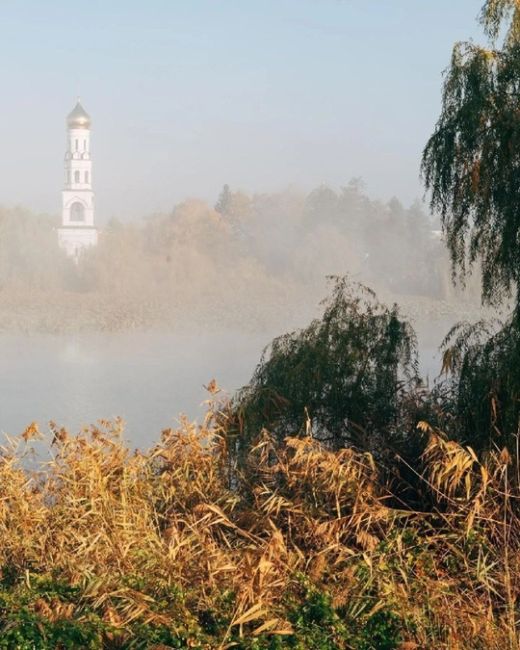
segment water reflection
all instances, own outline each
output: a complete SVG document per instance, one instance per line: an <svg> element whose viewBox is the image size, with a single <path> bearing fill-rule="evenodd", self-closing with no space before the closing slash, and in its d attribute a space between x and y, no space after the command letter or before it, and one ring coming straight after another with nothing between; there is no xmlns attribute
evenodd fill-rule
<svg viewBox="0 0 520 650"><path fill-rule="evenodd" d="M51 419L73 432L97 420L121 416L126 422L126 435L131 445L145 447L154 443L159 437L161 430L176 423L180 414L201 420L204 414L203 402L208 396L203 387L214 376L225 390L233 391L249 380L263 348L273 336L231 332L200 336L150 333L102 334L64 337L7 335L0 337L0 431L12 434L20 433L32 421L36 421L44 428ZM439 364L434 347L425 347L422 356L422 371L432 379L438 372Z"/></svg>
<svg viewBox="0 0 520 650"><path fill-rule="evenodd" d="M73 431L100 418L123 417L127 424L127 436L132 445L145 446L154 442L163 428L173 425L181 412L192 418L202 418L204 409L201 405L207 394L202 386L215 376L221 386L232 391L247 382L266 342L265 338L234 333L222 334L205 338L153 333L63 337L41 336L0 336L0 430L13 434L21 432L32 419L44 425L51 419Z"/></svg>

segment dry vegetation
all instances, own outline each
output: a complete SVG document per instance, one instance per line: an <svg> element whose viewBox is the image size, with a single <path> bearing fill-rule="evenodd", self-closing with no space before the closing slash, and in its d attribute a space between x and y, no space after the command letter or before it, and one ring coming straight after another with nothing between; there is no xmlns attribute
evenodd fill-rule
<svg viewBox="0 0 520 650"><path fill-rule="evenodd" d="M520 535L518 470L507 453L488 453L483 459L424 424L418 434L430 437L419 469L427 511L411 511L394 500L372 456L348 448L333 452L306 436L276 442L263 431L239 473L226 448L225 405L214 403L202 428L184 422L180 430L163 432L162 442L146 453L129 451L121 440L121 423L102 423L74 437L55 427L52 462L35 468L29 452L41 434L35 424L3 450L0 466L0 555L3 575L0 590L0 647L11 648L236 648L467 649L517 648L516 601L520 584L519 547Z"/></svg>
<svg viewBox="0 0 520 650"><path fill-rule="evenodd" d="M170 213L154 215L133 224L113 220L102 227L99 245L75 266L58 247L55 229L59 223L56 218L34 215L22 209L0 208L0 331L63 332L94 329L112 331L160 326L182 328L188 319L189 329L222 326L275 331L306 322L314 313L314 307L325 291L325 275L349 273L386 295L407 295L414 304L427 302L427 309L443 309L454 296L443 243L431 233L436 226L417 204L405 209L395 198L386 204L369 199L358 184L352 183L338 191L322 186L307 195L294 191L252 195L227 190L214 209L200 200L190 199L176 206Z"/></svg>
<svg viewBox="0 0 520 650"><path fill-rule="evenodd" d="M374 294L362 303L340 279L321 321L272 341L247 389L231 400L221 399L213 381L206 422L163 432L161 442L146 453L125 447L121 422L101 422L75 436L51 424L52 441L46 441L34 423L17 439L9 439L0 454L0 648L23 650L69 648L149 648L351 650L520 650L518 618L520 587L520 326L518 220L518 76L520 68L520 0L487 0L480 16L493 50L469 43L456 45L443 96L443 112L424 153L423 170L434 208L440 212L454 271L467 278L468 265L481 263L482 297L490 305L516 304L508 320L493 332L481 325L456 327L444 340L444 369L449 376L431 389L421 385L416 371L414 331L398 315L375 302ZM194 200L138 225L110 224L98 245L75 266L57 250L53 219L35 219L21 211L0 210L0 322L0 328L59 330L88 323L106 330L173 322L181 316L214 322L257 319L312 299L324 275L351 273L387 292L444 300L450 297L449 275L443 246L417 204L406 210L395 199L384 205L366 198L355 181L337 192L322 186L306 197L290 193L248 196L225 187L214 209ZM39 460L50 449L51 462Z"/></svg>

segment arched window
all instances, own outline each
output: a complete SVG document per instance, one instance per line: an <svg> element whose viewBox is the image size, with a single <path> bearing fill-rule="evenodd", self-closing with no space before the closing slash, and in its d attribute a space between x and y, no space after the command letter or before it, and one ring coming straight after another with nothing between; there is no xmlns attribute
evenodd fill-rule
<svg viewBox="0 0 520 650"><path fill-rule="evenodd" d="M71 206L70 211L70 220L76 222L83 222L85 219L85 209L82 203L78 202L74 202Z"/></svg>
<svg viewBox="0 0 520 650"><path fill-rule="evenodd" d="M75 139L75 150L78 151L79 149L79 143L78 139Z"/></svg>
<svg viewBox="0 0 520 650"><path fill-rule="evenodd" d="M80 171L78 170L76 170L74 174L74 182L76 183L80 183Z"/></svg>
<svg viewBox="0 0 520 650"><path fill-rule="evenodd" d="M83 150L86 151L86 139L84 139L83 142Z"/></svg>
<svg viewBox="0 0 520 650"><path fill-rule="evenodd" d="M89 182L89 172L87 171L85 171L84 176L84 181L87 185Z"/></svg>
<svg viewBox="0 0 520 650"><path fill-rule="evenodd" d="M69 184L70 186L71 180L71 174L70 170L67 170L67 184Z"/></svg>

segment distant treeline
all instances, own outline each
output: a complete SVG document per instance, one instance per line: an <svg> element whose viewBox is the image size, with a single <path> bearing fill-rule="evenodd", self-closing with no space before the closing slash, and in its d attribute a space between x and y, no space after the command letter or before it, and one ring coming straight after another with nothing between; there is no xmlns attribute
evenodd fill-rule
<svg viewBox="0 0 520 650"><path fill-rule="evenodd" d="M59 311L66 293L67 301L87 305L119 305L123 321L140 325L150 321L178 320L180 312L226 320L230 315L254 326L278 317L281 309L300 322L308 317L324 291L326 276L347 274L386 293L447 299L453 294L447 255L436 224L424 213L418 202L406 209L396 198L386 203L369 199L356 180L337 191L322 185L307 195L291 190L277 193L248 195L225 186L214 207L195 199L186 200L168 213L149 216L136 223L112 219L102 230L99 246L85 253L77 266L57 246L58 218L36 216L23 209L0 209L0 300L23 313L20 301L29 300L36 314L39 302L48 292L52 294L51 304ZM126 310L135 313L125 321Z"/></svg>

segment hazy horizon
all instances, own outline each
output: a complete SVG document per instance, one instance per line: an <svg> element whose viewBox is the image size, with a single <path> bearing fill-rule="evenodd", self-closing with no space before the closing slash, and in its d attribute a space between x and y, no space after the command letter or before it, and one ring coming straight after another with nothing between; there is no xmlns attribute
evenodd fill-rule
<svg viewBox="0 0 520 650"><path fill-rule="evenodd" d="M385 6L375 1L277 2L244 5L234 0L216 4L206 0L187 3L163 1L68 4L60 0L44 4L29 0L1 5L0 55L11 64L2 70L3 119L0 123L0 204L25 206L35 211L59 214L65 142L65 118L79 94L93 121L94 185L99 223L114 217L125 219L167 209L191 195L213 202L224 183L249 192L275 191L292 185L306 191L322 183L339 186L361 176L370 195L385 200L395 195L407 204L422 196L418 169L420 153L439 111L441 77L454 41L481 36L476 20L482 0L463 0L455 6L446 0L428 6L408 0L397 0Z"/></svg>

